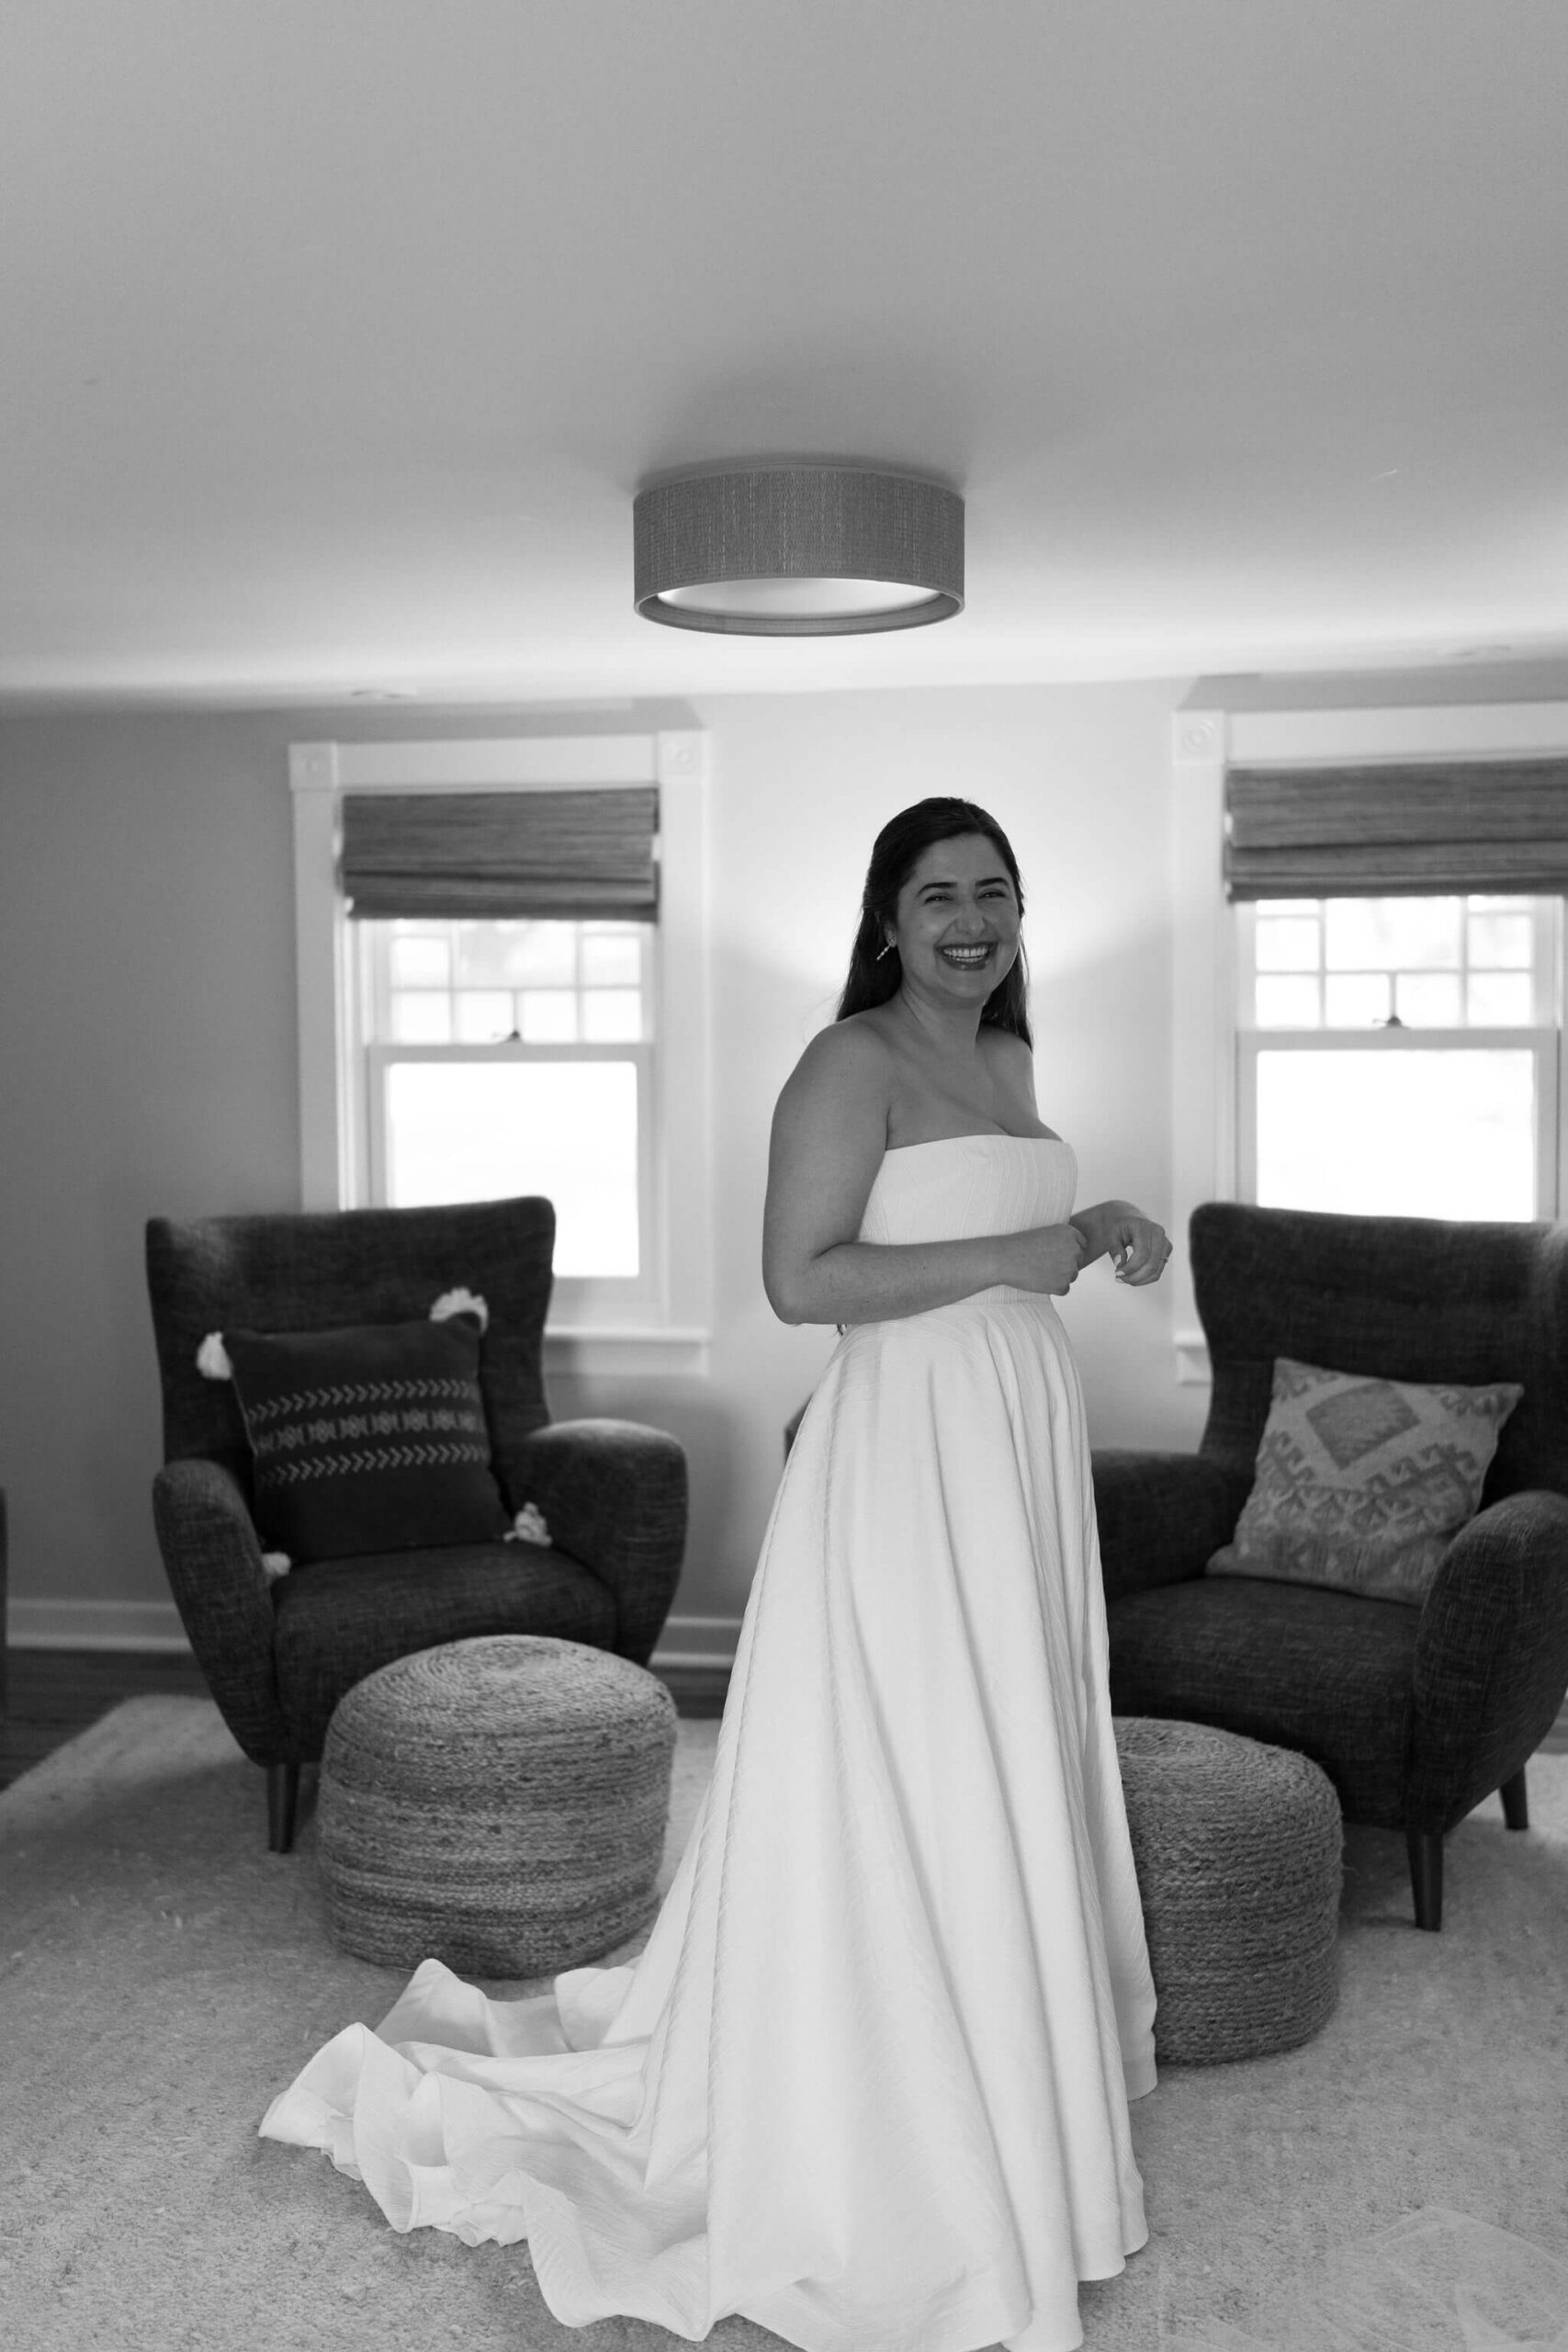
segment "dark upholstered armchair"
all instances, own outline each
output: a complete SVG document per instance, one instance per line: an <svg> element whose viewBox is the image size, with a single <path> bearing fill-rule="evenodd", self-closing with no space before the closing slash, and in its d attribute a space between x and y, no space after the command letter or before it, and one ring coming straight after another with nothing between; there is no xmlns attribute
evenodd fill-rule
<svg viewBox="0 0 1568 2352"><path fill-rule="evenodd" d="M411 1652L471 1635L532 1632L581 1642L646 1665L670 1608L682 1566L687 1497L684 1453L669 1434L609 1419L551 1424L541 1374L543 1328L550 1287L555 1213L547 1199L523 1198L446 1207L150 1221L147 1270L163 1390L165 1465L154 1479L153 1509L163 1556L185 1627L213 1696L244 1753L267 1770L271 1847L286 1851L292 1839L300 1764L320 1758L329 1717L343 1693L374 1669ZM423 1318L439 1295L457 1286L483 1295L490 1312L479 1374L496 1473L509 1513L533 1502L547 1519L551 1545L497 1541L315 1562L269 1581L251 1510L250 1452L231 1385L202 1377L195 1361L204 1335L225 1328L291 1332Z"/></svg>
<svg viewBox="0 0 1568 2352"><path fill-rule="evenodd" d="M1190 1257L1214 1376L1211 1408L1198 1454L1097 1452L1095 1483L1108 1604L1112 1703L1118 1713L1199 1721L1308 1754L1329 1774L1348 1819L1406 1832L1417 1925L1441 1926L1443 1834L1495 1790L1510 1828L1527 1826L1525 1763L1551 1727L1568 1688L1568 1227L1333 1216L1208 1203L1191 1217ZM1457 1535L1423 1604L1416 1606L1306 1585L1201 1575L1206 1558L1230 1538L1248 1490L1269 1405L1273 1360L1281 1355L1330 1368L1418 1384L1521 1382L1524 1395L1503 1430L1476 1517Z"/></svg>

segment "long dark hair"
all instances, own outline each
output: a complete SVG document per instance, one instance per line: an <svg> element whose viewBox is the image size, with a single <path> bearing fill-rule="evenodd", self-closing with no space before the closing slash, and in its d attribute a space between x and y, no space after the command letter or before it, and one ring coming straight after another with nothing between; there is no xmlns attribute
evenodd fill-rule
<svg viewBox="0 0 1568 2352"><path fill-rule="evenodd" d="M940 842L976 834L988 838L1009 872L1021 916L1024 901L1019 868L1010 842L997 821L978 805L958 797L931 797L899 812L881 830L874 842L862 897L862 913L852 952L847 979L835 1014L836 1021L886 1002L897 993L903 977L898 949L883 956L886 932L895 922L899 894L925 851ZM1027 967L1021 941L1010 972L986 1000L980 1023L1004 1029L1032 1044L1027 1012Z"/></svg>

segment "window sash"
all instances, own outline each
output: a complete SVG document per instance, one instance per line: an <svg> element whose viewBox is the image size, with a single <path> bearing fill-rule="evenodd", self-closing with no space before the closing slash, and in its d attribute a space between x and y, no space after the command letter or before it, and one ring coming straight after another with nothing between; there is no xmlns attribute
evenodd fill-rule
<svg viewBox="0 0 1568 2352"><path fill-rule="evenodd" d="M1554 1026L1477 1028L1329 1029L1306 1031L1246 1029L1237 1033L1235 1057L1237 1197L1255 1202L1258 1191L1258 1064L1260 1054L1328 1052L1418 1054L1447 1050L1529 1052L1534 1063L1534 1162L1537 1219L1551 1220L1557 1215L1560 1036Z"/></svg>
<svg viewBox="0 0 1568 2352"><path fill-rule="evenodd" d="M1527 1035L1535 1028L1555 1032L1562 945L1562 900L1547 895L1537 895L1528 902L1535 939L1529 973L1534 1016L1529 1023L1508 1024L1512 1035ZM1235 905L1230 918L1235 944L1234 1026L1238 1037L1257 1027L1255 984L1258 976L1256 942L1258 905L1244 900ZM1303 1033L1269 1025L1258 1033L1269 1038L1303 1034L1332 1034L1319 1029ZM1364 1028L1341 1028L1331 1033L1356 1039L1380 1033L1371 1025ZM1464 984L1470 970L1467 953L1462 962L1438 969L1451 969ZM1301 894L1319 896L1407 896L1418 894L1394 892ZM1421 1037L1437 1034L1421 1024L1395 1024ZM1322 979L1331 976L1325 971L1301 975ZM1471 894L1431 892L1423 896L1467 896ZM1476 892L1480 895L1526 896L1521 893L1495 894ZM1404 970L1411 967L1401 966L1387 968Z"/></svg>
<svg viewBox="0 0 1568 2352"><path fill-rule="evenodd" d="M1563 1038L1556 1016L1564 945L1562 900L1541 893L1531 909L1535 944L1530 975L1537 1017L1529 1024L1437 1026L1329 1026L1298 1029L1257 1026L1255 1010L1257 909L1241 903L1229 913L1228 925L1235 945L1232 1069L1235 1109L1234 1145L1235 1198L1256 1201L1258 1185L1258 1057L1260 1052L1426 1052L1458 1049L1529 1051L1535 1063L1535 1172L1538 1217L1550 1220L1559 1214L1564 1156L1562 1131ZM1301 892L1302 897L1357 894Z"/></svg>
<svg viewBox="0 0 1568 2352"><path fill-rule="evenodd" d="M655 1146L654 1048L650 1043L442 1045L396 1044L378 1040L366 1046L368 1170L372 1204L385 1204L388 1192L387 1073L391 1066L414 1063L466 1064L635 1062L638 1129L638 1276L556 1277L550 1313L555 1321L594 1311L644 1306L659 1299L658 1259L660 1155Z"/></svg>
<svg viewBox="0 0 1568 2352"><path fill-rule="evenodd" d="M389 939L367 924L354 934L361 946L359 964L363 1006L367 1009L367 1043L400 1043L391 1036L392 1001L399 991L391 984ZM654 1044L657 994L657 966L660 934L657 925L637 926L638 977L635 987L641 1000L641 1039L623 1042ZM455 1000L466 989L453 978L445 988L431 991ZM594 985L574 981L570 991L580 1001L594 992ZM516 995L535 983L510 981L493 990ZM483 1042L475 1040L450 1040L459 1044ZM528 1041L530 1045L556 1042L547 1040Z"/></svg>

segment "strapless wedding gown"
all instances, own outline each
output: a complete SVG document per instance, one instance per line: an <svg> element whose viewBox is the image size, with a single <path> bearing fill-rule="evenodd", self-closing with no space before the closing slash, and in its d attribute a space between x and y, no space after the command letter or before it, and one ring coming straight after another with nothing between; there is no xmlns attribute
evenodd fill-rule
<svg viewBox="0 0 1568 2352"><path fill-rule="evenodd" d="M743 1621L709 1789L645 1949L632 1964L568 1971L546 1996L496 2003L427 1960L378 2029L345 2028L269 2108L264 2135L321 2148L368 2188L393 2225L528 2244L544 2301L567 2325L632 2314L694 2340L737 2312L808 2352L1064 2352L1081 2344L1077 2282L1115 2274L1146 2234L1126 2102L1154 2086L1153 1994L1111 1724L1102 1598L1081 1393L1063 1328L1048 1296L996 1287L943 1308L848 1329L812 1395L778 1492ZM986 1134L889 1151L864 1210L863 1240L921 1243L1066 1221L1076 1176L1066 1143Z"/></svg>

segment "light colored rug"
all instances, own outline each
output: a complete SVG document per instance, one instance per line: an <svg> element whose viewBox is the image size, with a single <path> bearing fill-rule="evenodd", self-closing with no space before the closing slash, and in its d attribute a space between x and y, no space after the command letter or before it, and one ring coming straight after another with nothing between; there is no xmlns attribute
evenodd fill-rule
<svg viewBox="0 0 1568 2352"><path fill-rule="evenodd" d="M429 2232L397 2237L361 2189L319 2157L257 2139L260 2114L311 2051L346 2022L382 2016L401 1978L340 1953L327 1937L310 1820L289 1857L265 1852L264 1788L206 1701L154 1698L130 1701L0 1796L0 2341L23 2352L295 2352L324 2343L361 2352L671 2352L682 2340L629 2319L569 2331L541 2303L525 2249L469 2248ZM1411 1926L1402 1840L1363 1830L1348 1836L1341 2004L1317 2040L1284 2058L1207 2070L1171 2071L1133 2114L1153 2234L1122 2277L1082 2292L1089 2352L1167 2352L1285 2346L1283 2313L1302 2313L1348 2250L1421 2208L1445 2208L1568 2259L1564 2115L1568 2109L1568 1756L1531 1765L1532 1832L1506 1834L1495 1799L1450 1838L1444 1932L1423 1936ZM682 1722L666 1883L711 1768L716 1723ZM730 2318L708 2340L720 2352L773 2352L778 2339ZM1430 2334L1431 2352L1466 2342Z"/></svg>

